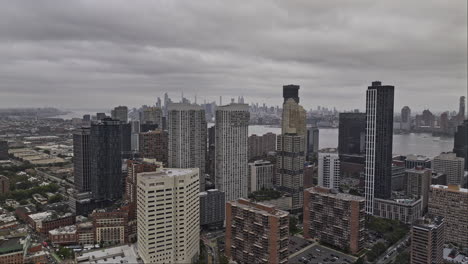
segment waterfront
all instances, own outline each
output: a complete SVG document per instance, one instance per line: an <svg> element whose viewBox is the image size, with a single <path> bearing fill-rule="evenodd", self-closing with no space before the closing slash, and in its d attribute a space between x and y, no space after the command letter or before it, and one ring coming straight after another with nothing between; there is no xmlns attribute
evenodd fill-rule
<svg viewBox="0 0 468 264"><path fill-rule="evenodd" d="M429 157L434 157L443 152L453 151L453 138L442 137L434 137L430 134L424 133L411 133L409 134L395 134L393 137L393 153L405 155L410 154L416 154L425 155ZM321 128L319 135L319 148L324 148L329 147L336 148L338 145L338 129L325 128ZM253 125L249 127L249 135L255 134L260 135L270 132L278 134L281 133L281 128L279 127Z"/></svg>

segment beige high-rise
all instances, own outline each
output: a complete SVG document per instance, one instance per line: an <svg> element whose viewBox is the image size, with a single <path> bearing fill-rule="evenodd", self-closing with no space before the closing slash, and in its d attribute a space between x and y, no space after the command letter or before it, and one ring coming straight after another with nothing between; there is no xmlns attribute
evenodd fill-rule
<svg viewBox="0 0 468 264"><path fill-rule="evenodd" d="M199 253L200 214L199 209L199 169L174 169L165 168L152 172L139 173L137 177L137 208L138 230L138 252L144 263L192 263L198 257Z"/></svg>

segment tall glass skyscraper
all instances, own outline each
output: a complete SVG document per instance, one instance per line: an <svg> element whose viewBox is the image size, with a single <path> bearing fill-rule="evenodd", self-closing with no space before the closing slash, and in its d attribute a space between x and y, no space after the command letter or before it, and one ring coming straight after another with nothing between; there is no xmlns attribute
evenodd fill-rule
<svg viewBox="0 0 468 264"><path fill-rule="evenodd" d="M366 126L365 149L366 160L365 165L365 186L366 208L366 213L373 214L374 198L391 199L392 156L393 132L394 100L394 86L382 85L380 81L375 81L368 87L366 99Z"/></svg>

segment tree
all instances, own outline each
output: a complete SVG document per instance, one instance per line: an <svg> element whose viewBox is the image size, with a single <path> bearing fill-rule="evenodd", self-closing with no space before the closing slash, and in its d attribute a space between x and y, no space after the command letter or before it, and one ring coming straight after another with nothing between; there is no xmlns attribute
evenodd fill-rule
<svg viewBox="0 0 468 264"><path fill-rule="evenodd" d="M222 254L220 258L220 263L223 264L229 264L229 261L227 257L223 254Z"/></svg>
<svg viewBox="0 0 468 264"><path fill-rule="evenodd" d="M62 195L58 194L51 196L48 200L49 203L56 203L62 201L63 199Z"/></svg>
<svg viewBox="0 0 468 264"><path fill-rule="evenodd" d="M297 226L298 222L297 218L294 216L290 216L289 221L289 228L290 234L295 234L299 232L300 232L300 230Z"/></svg>

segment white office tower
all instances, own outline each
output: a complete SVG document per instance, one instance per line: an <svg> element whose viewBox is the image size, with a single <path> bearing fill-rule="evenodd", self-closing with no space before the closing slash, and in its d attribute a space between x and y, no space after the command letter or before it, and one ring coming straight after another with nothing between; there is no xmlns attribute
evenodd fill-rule
<svg viewBox="0 0 468 264"><path fill-rule="evenodd" d="M205 183L205 169L207 137L207 123L205 117L205 111L202 106L185 103L170 103L168 107L168 132L169 136L168 145L168 166L174 168L200 168L200 191L204 191Z"/></svg>
<svg viewBox="0 0 468 264"><path fill-rule="evenodd" d="M248 173L249 171L248 178L248 193L258 191L264 189L273 189L274 166L270 161L258 160L248 164L249 168Z"/></svg>
<svg viewBox="0 0 468 264"><path fill-rule="evenodd" d="M325 187L331 189L338 189L340 182L340 164L339 155L336 149L324 149L319 151L318 156L318 186Z"/></svg>
<svg viewBox="0 0 468 264"><path fill-rule="evenodd" d="M137 177L137 206L138 240L138 252L144 263L193 263L198 258L199 252L200 215L199 204L199 170L195 168L191 169L187 169L160 168L153 172L139 173Z"/></svg>
<svg viewBox="0 0 468 264"><path fill-rule="evenodd" d="M216 111L215 130L215 187L226 194L226 202L236 200L240 198L247 198L248 192L248 138L248 127L250 116L248 104L241 104L231 103L231 104L217 107Z"/></svg>
<svg viewBox="0 0 468 264"><path fill-rule="evenodd" d="M432 168L435 172L442 173L447 175L447 185L463 185L464 181L464 166L465 162L463 157L457 157L455 153L443 153L438 156L434 158Z"/></svg>

